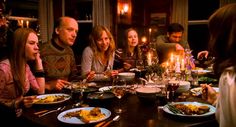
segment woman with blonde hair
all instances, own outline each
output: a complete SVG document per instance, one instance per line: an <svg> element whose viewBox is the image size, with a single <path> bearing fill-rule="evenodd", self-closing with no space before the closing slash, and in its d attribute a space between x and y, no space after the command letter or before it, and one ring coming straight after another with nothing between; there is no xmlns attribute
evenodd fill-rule
<svg viewBox="0 0 236 127"><path fill-rule="evenodd" d="M5 113L9 111L10 112L15 112L16 117L21 116L23 108L31 107L36 97L34 96L26 96L30 89L36 94L44 94L45 90L45 81L43 68L42 63L39 52L38 42L38 38L36 33L33 29L27 28L18 28L13 35L13 40L9 48L10 48L9 57L5 59L0 62L0 107L1 107L0 111ZM26 64L30 61L34 61L35 69L35 74L33 74L28 64ZM4 115L1 113L2 117Z"/></svg>
<svg viewBox="0 0 236 127"><path fill-rule="evenodd" d="M104 73L108 71L109 71L109 76L112 75L117 74L117 71L113 70L114 71L110 71L113 69L114 57L115 47L115 43L112 35L108 29L106 27L98 25L99 26L94 26L94 27L89 37L89 46L84 49L81 62L81 72L83 76L88 75L89 75L93 77L95 73Z"/></svg>

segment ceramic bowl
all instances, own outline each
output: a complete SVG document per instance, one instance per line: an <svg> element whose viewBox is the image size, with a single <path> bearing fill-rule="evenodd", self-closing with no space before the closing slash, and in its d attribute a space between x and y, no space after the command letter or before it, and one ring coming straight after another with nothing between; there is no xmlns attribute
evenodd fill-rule
<svg viewBox="0 0 236 127"><path fill-rule="evenodd" d="M118 76L119 78L124 80L129 81L133 80L135 77L135 73L131 72L122 72L118 74Z"/></svg>
<svg viewBox="0 0 236 127"><path fill-rule="evenodd" d="M138 88L137 87L136 92L137 96L142 100L151 101L156 99L156 94L161 92L161 89L156 87L143 86Z"/></svg>

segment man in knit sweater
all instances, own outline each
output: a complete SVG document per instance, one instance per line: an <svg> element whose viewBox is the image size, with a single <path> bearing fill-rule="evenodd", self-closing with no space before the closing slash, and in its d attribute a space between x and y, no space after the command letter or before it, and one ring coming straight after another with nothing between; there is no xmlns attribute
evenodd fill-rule
<svg viewBox="0 0 236 127"><path fill-rule="evenodd" d="M45 70L46 78L45 76L46 81L45 88L50 91L53 90L60 90L66 85L68 85L69 81L70 81L76 77L77 77L78 70L77 70L73 51L70 46L72 46L74 43L76 39L78 30L78 24L76 20L70 17L61 17L55 22L54 27L54 31L52 37L52 38L49 42L41 44L40 51L41 57L43 61L43 65Z"/></svg>

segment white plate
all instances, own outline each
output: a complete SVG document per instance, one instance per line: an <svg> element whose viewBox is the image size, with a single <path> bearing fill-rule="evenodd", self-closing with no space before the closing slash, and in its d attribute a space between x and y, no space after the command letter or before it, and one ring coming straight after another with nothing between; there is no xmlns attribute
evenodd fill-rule
<svg viewBox="0 0 236 127"><path fill-rule="evenodd" d="M58 94L50 94L38 95L37 98L38 99L40 100L38 101L37 101L33 104L38 104L42 105L47 104L56 104L61 103L70 99L72 97L70 95L61 93L56 93ZM39 101L41 100L47 98L45 97L50 97L50 95L53 99L53 97L57 98L55 97L64 97L64 99L56 101L42 102Z"/></svg>
<svg viewBox="0 0 236 127"><path fill-rule="evenodd" d="M94 87L98 85L94 82L90 82L86 84L88 84L88 87ZM65 89L69 89L70 90L71 89L71 85L65 85L64 87ZM79 82L78 81L78 83L79 83ZM79 87L79 86L78 85L78 87Z"/></svg>
<svg viewBox="0 0 236 127"><path fill-rule="evenodd" d="M70 109L60 113L57 117L58 120L64 123L75 124L87 124L85 123L78 118L76 117L69 117L71 118L67 117L64 117L67 113L72 112L74 112L80 110L91 110L95 107L86 107L82 108L78 108ZM88 123L94 123L102 121L110 117L111 113L108 109L102 108L100 108L101 112L105 114L105 117L101 119L95 121L91 121Z"/></svg>
<svg viewBox="0 0 236 127"><path fill-rule="evenodd" d="M192 70L192 72L195 72L199 74L209 73L213 71L207 70Z"/></svg>
<svg viewBox="0 0 236 127"><path fill-rule="evenodd" d="M190 89L191 93L197 96L201 95L202 93L202 87L198 87ZM213 87L213 89L217 92L219 92L219 88L217 87Z"/></svg>
<svg viewBox="0 0 236 127"><path fill-rule="evenodd" d="M204 117L208 116L213 115L215 114L216 108L213 106L208 104L197 102L172 102L172 104L190 104L198 106L208 106L210 108L209 112L205 113L206 114L196 115L192 115L180 114L176 114L169 110L167 104L163 107L163 111L164 111L169 114L178 116L189 117Z"/></svg>
<svg viewBox="0 0 236 127"><path fill-rule="evenodd" d="M99 91L102 92L111 92L113 86L106 86L99 88ZM126 85L128 86L115 86L118 87L122 87L131 88L133 86L129 85Z"/></svg>

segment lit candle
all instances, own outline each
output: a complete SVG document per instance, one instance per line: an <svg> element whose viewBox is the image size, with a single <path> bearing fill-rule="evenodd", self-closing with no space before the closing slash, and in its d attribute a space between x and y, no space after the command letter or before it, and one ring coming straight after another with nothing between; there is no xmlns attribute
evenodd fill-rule
<svg viewBox="0 0 236 127"><path fill-rule="evenodd" d="M149 66L152 65L152 57L151 59L152 56L150 52L147 54L147 63Z"/></svg>
<svg viewBox="0 0 236 127"><path fill-rule="evenodd" d="M141 39L141 41L145 44L147 41L147 39L144 35Z"/></svg>
<svg viewBox="0 0 236 127"><path fill-rule="evenodd" d="M185 70L185 66L184 59L182 59L181 64L181 70Z"/></svg>
<svg viewBox="0 0 236 127"><path fill-rule="evenodd" d="M26 27L29 28L29 21L26 21Z"/></svg>
<svg viewBox="0 0 236 127"><path fill-rule="evenodd" d="M149 28L149 34L151 34L152 30L153 29Z"/></svg>
<svg viewBox="0 0 236 127"><path fill-rule="evenodd" d="M172 52L171 54L171 57L170 60L172 64L174 61L174 57Z"/></svg>
<svg viewBox="0 0 236 127"><path fill-rule="evenodd" d="M20 25L23 29L24 25L24 21L22 19L20 22Z"/></svg>
<svg viewBox="0 0 236 127"><path fill-rule="evenodd" d="M149 42L151 42L151 34L152 30L153 29L149 28Z"/></svg>
<svg viewBox="0 0 236 127"><path fill-rule="evenodd" d="M180 62L179 59L179 55L177 55L176 60L176 62Z"/></svg>
<svg viewBox="0 0 236 127"><path fill-rule="evenodd" d="M175 67L175 71L176 73L180 73L180 65L179 56L177 56L176 59Z"/></svg>

